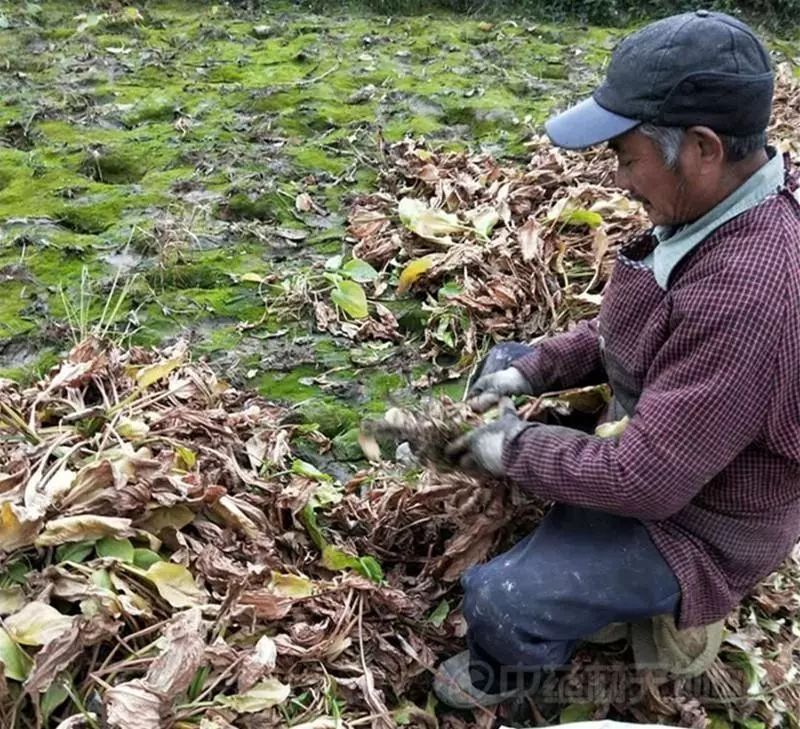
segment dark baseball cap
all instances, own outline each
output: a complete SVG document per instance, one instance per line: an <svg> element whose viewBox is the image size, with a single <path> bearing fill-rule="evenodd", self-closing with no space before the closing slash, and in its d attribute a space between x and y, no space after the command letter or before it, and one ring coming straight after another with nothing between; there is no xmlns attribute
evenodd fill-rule
<svg viewBox="0 0 800 729"><path fill-rule="evenodd" d="M762 43L745 23L724 13L700 10L669 17L648 25L623 40L614 51L604 81L591 97L546 122L546 130L553 144L570 149L585 148L614 138L645 122L661 126L706 126L721 134L743 136L765 131L770 117L774 81L768 52Z"/></svg>

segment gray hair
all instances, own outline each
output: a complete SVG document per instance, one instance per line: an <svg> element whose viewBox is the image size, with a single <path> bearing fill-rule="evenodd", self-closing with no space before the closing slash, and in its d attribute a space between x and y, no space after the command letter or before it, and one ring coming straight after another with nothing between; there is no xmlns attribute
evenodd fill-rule
<svg viewBox="0 0 800 729"><path fill-rule="evenodd" d="M658 126L648 123L643 123L637 128L641 133L650 138L659 146L664 160L667 166L673 169L677 167L681 145L685 135L685 129L681 127L674 127ZM744 136L719 135L727 162L739 162L758 150L763 149L767 144L766 131Z"/></svg>

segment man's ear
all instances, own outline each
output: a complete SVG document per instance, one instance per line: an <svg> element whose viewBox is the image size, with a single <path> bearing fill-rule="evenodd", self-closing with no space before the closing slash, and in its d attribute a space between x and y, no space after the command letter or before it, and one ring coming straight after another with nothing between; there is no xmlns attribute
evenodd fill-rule
<svg viewBox="0 0 800 729"><path fill-rule="evenodd" d="M698 170L710 169L719 166L724 162L725 156L724 148L721 138L711 129L704 126L693 126L686 130L685 139L687 150Z"/></svg>

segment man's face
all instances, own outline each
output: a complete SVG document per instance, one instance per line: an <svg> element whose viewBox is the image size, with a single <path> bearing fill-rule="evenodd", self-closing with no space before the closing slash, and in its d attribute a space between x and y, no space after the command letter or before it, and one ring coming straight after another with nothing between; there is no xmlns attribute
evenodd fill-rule
<svg viewBox="0 0 800 729"><path fill-rule="evenodd" d="M706 210L698 210L698 203L703 197L692 183L691 176L686 174L686 158L682 155L675 170L667 167L659 147L653 140L635 129L612 140L608 145L616 152L618 164L616 175L616 184L627 192L631 198L641 202L653 225L680 225L700 217Z"/></svg>

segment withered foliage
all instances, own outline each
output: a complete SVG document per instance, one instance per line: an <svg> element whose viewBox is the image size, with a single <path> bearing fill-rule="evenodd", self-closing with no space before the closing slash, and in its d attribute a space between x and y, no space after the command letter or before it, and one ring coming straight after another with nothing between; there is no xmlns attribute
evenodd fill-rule
<svg viewBox="0 0 800 729"><path fill-rule="evenodd" d="M555 149L542 137L530 142L531 157L525 167L502 164L490 155L434 151L422 142L408 140L385 147L379 191L358 197L352 205L348 230L355 243L353 254L389 274L398 273L397 292L417 295L427 313L424 351L432 357L441 351L462 354L462 366L472 362L474 353L493 341L510 338L526 340L569 328L571 323L596 313L618 244L649 225L642 209L614 187L614 154L606 148L579 153ZM787 64L778 67L774 117L769 130L770 142L796 159L800 156L796 127L800 108L800 85Z"/></svg>
<svg viewBox="0 0 800 729"><path fill-rule="evenodd" d="M224 384L205 364L192 364L180 346L163 353L140 349L125 351L87 339L43 379L26 389L8 381L0 382L0 575L0 656L4 664L0 706L1 726L134 727L396 726L488 727L509 709L476 710L473 718L430 705L431 671L438 661L463 647L464 622L459 612L458 578L466 568L511 545L539 522L543 508L508 484L428 471L416 480L382 462L340 485L291 453L298 429L286 409ZM794 680L800 570L796 557L764 583L729 622L731 633L698 698L696 685L632 671L623 649L581 649L555 692L531 701L533 716L556 718L574 698L592 697L580 715L627 717L702 726L710 709L773 724L800 710ZM330 443L318 433L303 432L324 454ZM615 685L600 691L592 682L599 676L614 676Z"/></svg>
<svg viewBox="0 0 800 729"><path fill-rule="evenodd" d="M380 268L392 262L403 268L399 284L425 297L430 312L425 345L429 353L439 349L472 353L489 337L527 339L567 327L568 323L592 314L597 309L599 288L609 275L609 249L646 223L638 205L630 202L612 187L612 159L607 151L579 155L561 152L540 139L533 144L531 160L526 169L501 165L490 156L433 152L410 139L387 148L388 164L382 183L385 191L358 198L351 214L349 232L357 241L354 254ZM427 234L431 228L437 233L435 218L426 229L412 219L410 228L400 222L396 213L398 201L408 198L422 201L433 217L442 212L456 216L463 228L444 234ZM439 289L449 280L455 284L439 293Z"/></svg>
<svg viewBox="0 0 800 729"><path fill-rule="evenodd" d="M336 726L336 716L365 725L393 726L392 710L434 724L424 709L434 664L458 646L464 623L442 603L457 606L456 581L463 570L510 540L511 523L532 527L540 510L511 491L456 475L425 475L414 483L376 468L342 485L291 454L291 443L298 430L287 409L226 385L204 364L192 364L180 346L162 353L140 349L124 351L91 339L74 348L64 362L31 387L0 382L0 617L0 653L6 680L0 695L0 726L42 725L131 727L196 726L277 726L315 720L314 726ZM324 453L330 445L321 434L302 431Z"/></svg>

